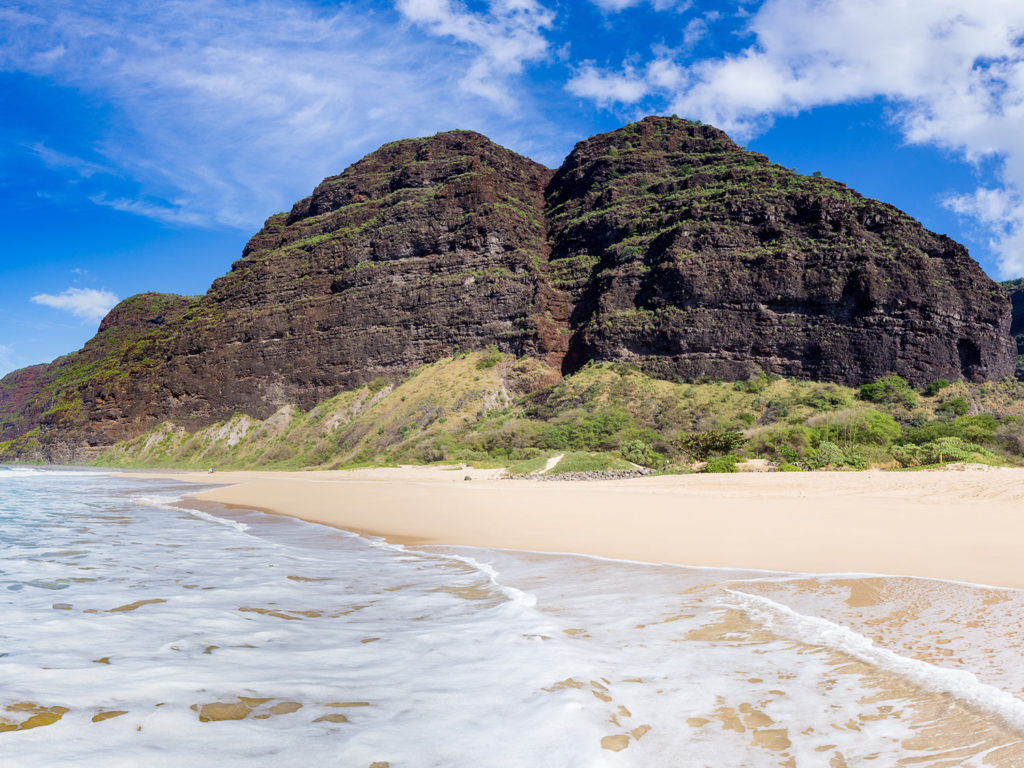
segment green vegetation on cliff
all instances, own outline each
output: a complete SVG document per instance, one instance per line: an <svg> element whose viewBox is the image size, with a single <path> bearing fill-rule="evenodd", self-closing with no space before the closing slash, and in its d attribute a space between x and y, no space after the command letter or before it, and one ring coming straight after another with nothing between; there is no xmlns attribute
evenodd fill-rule
<svg viewBox="0 0 1024 768"><path fill-rule="evenodd" d="M191 433L168 422L104 452L98 464L125 467L324 469L376 464L459 462L508 467L517 474L541 471L550 456L565 455L553 472L628 468L634 465L684 470L709 459L718 471L736 459L764 458L789 470L913 466L962 461L1020 463L1024 454L1024 382L948 383L915 391L895 376L856 388L761 375L739 382L682 383L654 378L623 364L591 364L572 376L557 380L542 362L488 351L460 354L420 368L396 385L382 379L340 394L305 412L287 405L263 421L239 414L223 422Z"/></svg>

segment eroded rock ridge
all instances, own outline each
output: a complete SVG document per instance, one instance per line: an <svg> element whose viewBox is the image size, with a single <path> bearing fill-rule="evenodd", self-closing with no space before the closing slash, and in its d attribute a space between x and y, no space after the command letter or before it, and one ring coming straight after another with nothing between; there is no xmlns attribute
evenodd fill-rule
<svg viewBox="0 0 1024 768"><path fill-rule="evenodd" d="M288 402L305 409L345 389L381 378L393 380L453 352L487 347L544 360L555 369L570 373L590 361L627 361L659 375L742 379L758 372L855 384L896 372L917 385L937 378L998 379L1012 374L1016 357L1008 298L958 243L928 231L904 213L825 178L802 176L742 149L714 127L674 118L651 118L581 142L555 172L469 131L389 143L320 185L289 212L272 216L246 246L240 260L201 297L143 294L118 304L81 351L0 379L0 442L5 456L77 462L167 420L192 430L243 413L263 419Z"/></svg>

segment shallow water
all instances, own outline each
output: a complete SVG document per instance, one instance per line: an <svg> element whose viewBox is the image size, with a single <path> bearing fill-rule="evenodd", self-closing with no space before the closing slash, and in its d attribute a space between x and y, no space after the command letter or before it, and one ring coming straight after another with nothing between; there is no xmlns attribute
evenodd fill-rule
<svg viewBox="0 0 1024 768"><path fill-rule="evenodd" d="M405 549L319 526L255 512L192 512L174 505L188 489L170 482L108 477L97 472L0 469L0 762L4 766L468 766L946 766L1024 766L1024 674L1020 646L1024 601L1022 592L904 578L815 577L646 565L579 557L461 548Z"/></svg>

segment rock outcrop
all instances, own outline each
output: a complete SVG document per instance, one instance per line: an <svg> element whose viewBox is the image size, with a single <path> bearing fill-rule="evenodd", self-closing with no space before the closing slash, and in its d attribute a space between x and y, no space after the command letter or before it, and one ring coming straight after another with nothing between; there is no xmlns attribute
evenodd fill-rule
<svg viewBox="0 0 1024 768"><path fill-rule="evenodd" d="M717 128L649 118L625 128L580 142L554 177L548 195L553 265L567 262L565 286L573 296L571 367L592 359L630 361L657 373L685 377L745 378L754 368L785 376L856 384L895 372L918 384L941 377L975 380L1004 377L1012 371L1013 350L1007 335L1007 300L960 244L930 232L895 207L864 198L834 180L800 175L769 162L764 156L742 150Z"/></svg>
<svg viewBox="0 0 1024 768"><path fill-rule="evenodd" d="M1010 334L1016 344L1017 354L1017 362L1015 374L1018 379L1024 380L1024 278L1018 278L1014 280L1006 281L999 283L1010 299L1011 305L1011 313Z"/></svg>
<svg viewBox="0 0 1024 768"><path fill-rule="evenodd" d="M273 215L245 247L241 259L200 298L145 294L118 304L83 350L46 365L18 371L0 381L0 456L76 462L168 419L191 430L243 413L263 419L288 402L306 408L339 392L376 379L394 379L453 352L494 346L502 351L539 358L568 373L591 360L622 360L665 376L743 379L757 371L855 384L895 372L918 384L937 378L999 379L1013 372L1015 349L1009 334L1010 302L959 244L930 232L894 207L864 198L835 181L797 175L737 146L721 130L674 118L651 118L580 143L555 173L474 133L458 131L388 144L320 185L289 212Z"/></svg>

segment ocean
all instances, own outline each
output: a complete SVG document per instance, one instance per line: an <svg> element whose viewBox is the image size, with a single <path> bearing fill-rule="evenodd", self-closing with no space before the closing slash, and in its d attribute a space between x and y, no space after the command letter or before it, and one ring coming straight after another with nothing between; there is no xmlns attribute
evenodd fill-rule
<svg viewBox="0 0 1024 768"><path fill-rule="evenodd" d="M1024 766L1024 595L1020 591L899 577L815 576L641 564L579 556L465 548L408 548L284 517L243 510L191 511L182 498L197 486L82 470L0 468L0 764L5 768L146 766L543 767L941 766Z"/></svg>

